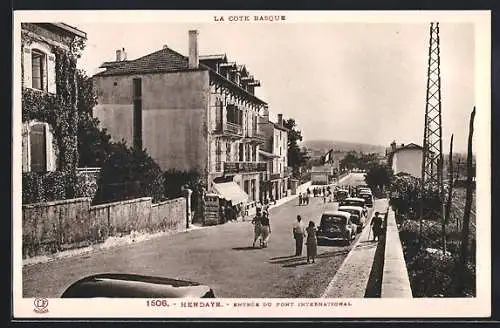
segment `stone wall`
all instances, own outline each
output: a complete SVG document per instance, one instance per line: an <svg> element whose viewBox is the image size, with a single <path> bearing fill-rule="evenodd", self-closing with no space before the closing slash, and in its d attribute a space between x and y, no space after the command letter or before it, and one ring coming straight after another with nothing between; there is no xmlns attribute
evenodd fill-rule
<svg viewBox="0 0 500 328"><path fill-rule="evenodd" d="M49 254L69 249L83 247L102 242L109 236L120 236L134 231L143 232L150 232L170 231L175 232L184 231L186 224L186 203L185 198L179 198L152 205L152 199L148 197L124 201L91 206L91 198L81 198L23 205L22 209L23 217L23 258Z"/></svg>

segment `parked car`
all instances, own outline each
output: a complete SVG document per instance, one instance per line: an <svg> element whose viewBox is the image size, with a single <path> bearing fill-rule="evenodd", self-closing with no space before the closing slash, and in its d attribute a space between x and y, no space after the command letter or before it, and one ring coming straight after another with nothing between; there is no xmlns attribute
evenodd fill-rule
<svg viewBox="0 0 500 328"><path fill-rule="evenodd" d="M338 189L335 195L335 197L337 201L341 201L349 197L349 193L348 190L342 189Z"/></svg>
<svg viewBox="0 0 500 328"><path fill-rule="evenodd" d="M154 298L215 298L214 291L209 287L196 282L161 277L157 277L131 274L124 274L107 273L103 274L98 274L86 277L77 281L68 287L60 298Z"/></svg>
<svg viewBox="0 0 500 328"><path fill-rule="evenodd" d="M365 200L366 199L354 197L349 197L339 203L339 206L358 206L363 208L365 217L369 216L368 215L368 211Z"/></svg>
<svg viewBox="0 0 500 328"><path fill-rule="evenodd" d="M356 224L357 228L357 232L361 232L364 227L365 227L367 220L367 219L364 213L364 209L362 207L356 206L339 206L338 211L350 213L352 222Z"/></svg>
<svg viewBox="0 0 500 328"><path fill-rule="evenodd" d="M366 206L371 208L372 206L373 208L373 195L370 193L365 192L361 192L359 195L359 198L363 198L365 201Z"/></svg>
<svg viewBox="0 0 500 328"><path fill-rule="evenodd" d="M354 239L356 235L357 228L355 224L351 221L351 214L347 212L335 211L329 211L323 213L321 219L320 224L318 228L317 235L318 245L323 245L328 244L335 241L342 241L349 245Z"/></svg>

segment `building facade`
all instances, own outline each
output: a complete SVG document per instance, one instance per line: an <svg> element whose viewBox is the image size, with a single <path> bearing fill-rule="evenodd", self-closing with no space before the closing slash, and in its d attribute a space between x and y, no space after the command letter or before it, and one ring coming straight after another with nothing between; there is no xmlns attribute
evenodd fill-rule
<svg viewBox="0 0 500 328"><path fill-rule="evenodd" d="M22 172L50 172L75 168L77 164L77 142L76 129L62 129L57 116L66 115L70 120L64 123L76 126L77 122L72 120L76 116L76 99L62 99L57 86L57 81L69 80L73 88L77 88L74 82L74 74L68 74L65 68L70 70L76 66L76 58L71 57L72 45L77 38L86 39L86 33L64 23L22 23L21 28L22 52L21 64L22 70L22 91L23 95L22 104L23 117L22 128ZM72 101L72 107L62 108L64 104ZM60 145L65 145L66 149L61 149Z"/></svg>
<svg viewBox="0 0 500 328"><path fill-rule="evenodd" d="M229 199L242 197L233 195L236 185L246 194L249 201L258 200L260 182L267 169L266 163L259 161L258 152L265 139L257 123L266 103L254 95L255 88L260 86L260 82L253 77L243 65L228 61L226 55L198 56L198 31L189 31L189 53L187 57L167 47L134 60L124 59L123 50L117 50L117 61L104 63L101 67L106 69L93 77L99 103L94 110L94 115L108 131L114 140L124 140L131 146L144 148L164 171L172 169L183 171L197 170L204 178L209 191L214 191Z"/></svg>
<svg viewBox="0 0 500 328"><path fill-rule="evenodd" d="M268 199L273 200L278 200L287 196L290 185L291 170L288 166L288 129L284 127L283 118L283 114L278 114L278 122L273 122L269 120L269 112L267 106L264 108L263 115L259 123L266 136L266 141L261 147L260 156L262 161L268 161L268 171L267 178L263 184L265 186L260 200Z"/></svg>
<svg viewBox="0 0 500 328"><path fill-rule="evenodd" d="M394 143L391 144L391 149L388 153L388 162L393 170L394 174L403 173L407 173L417 178L421 178L422 162L422 155L423 149L421 146L411 143L406 145L402 143L399 147Z"/></svg>

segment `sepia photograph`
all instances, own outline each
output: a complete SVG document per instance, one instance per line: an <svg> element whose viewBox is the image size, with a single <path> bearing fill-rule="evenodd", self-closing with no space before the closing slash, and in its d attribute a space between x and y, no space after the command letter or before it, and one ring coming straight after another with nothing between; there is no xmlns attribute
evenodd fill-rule
<svg viewBox="0 0 500 328"><path fill-rule="evenodd" d="M436 317L489 316L491 312L490 213L490 12L369 12L83 11L14 11L13 206L13 278L14 316L35 318L88 317Z"/></svg>

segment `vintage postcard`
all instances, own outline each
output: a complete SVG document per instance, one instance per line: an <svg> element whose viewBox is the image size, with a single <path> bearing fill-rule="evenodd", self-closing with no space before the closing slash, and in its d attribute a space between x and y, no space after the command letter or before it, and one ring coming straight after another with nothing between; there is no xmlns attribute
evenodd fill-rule
<svg viewBox="0 0 500 328"><path fill-rule="evenodd" d="M339 11L81 11L14 11L13 78L13 312L14 318L319 318L396 318L489 317L491 312L490 177L490 11Z"/></svg>

